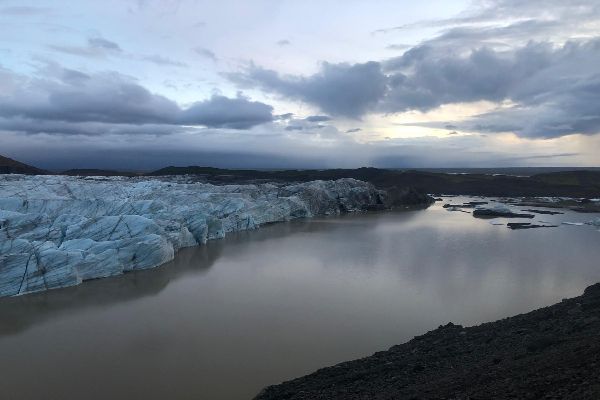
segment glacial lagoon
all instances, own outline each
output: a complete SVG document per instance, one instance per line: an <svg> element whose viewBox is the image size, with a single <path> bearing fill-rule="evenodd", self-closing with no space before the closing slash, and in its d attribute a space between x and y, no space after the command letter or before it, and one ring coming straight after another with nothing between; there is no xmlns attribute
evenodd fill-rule
<svg viewBox="0 0 600 400"><path fill-rule="evenodd" d="M600 234L597 227L561 224L586 222L599 216L595 214L580 214L568 211L559 215L536 215L534 220L559 227L510 231L504 224L509 221L477 219L467 212L449 212L439 202L426 210L362 213L265 225L257 230L232 233L222 240L209 241L206 245L181 250L175 259L162 267L84 283L79 286L0 300L0 383L2 398L13 399L165 399L250 399L265 385L278 383L342 361L365 356L403 342L448 322L472 325L528 311L580 294L587 285L600 281ZM474 199L453 197L447 200L457 204Z"/></svg>

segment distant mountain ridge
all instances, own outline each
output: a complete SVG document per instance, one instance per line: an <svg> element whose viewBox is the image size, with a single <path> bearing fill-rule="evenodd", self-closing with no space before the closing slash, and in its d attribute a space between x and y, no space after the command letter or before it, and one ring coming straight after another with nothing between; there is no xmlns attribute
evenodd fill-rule
<svg viewBox="0 0 600 400"><path fill-rule="evenodd" d="M0 174L18 174L41 175L47 174L50 172L29 165L15 160L10 158L6 157L0 155Z"/></svg>
<svg viewBox="0 0 600 400"><path fill-rule="evenodd" d="M366 167L351 169L291 169L271 170L229 169L201 166L191 166L183 167L169 166L152 172L140 173L95 169L71 169L58 174L76 176L147 176L192 175L198 181L216 184L230 184L268 182L304 182L314 180L334 180L342 178L353 178L371 183L380 188L413 188L422 193L457 195L506 196L535 196L600 198L600 170L593 168L589 170L578 168L572 170L540 173L529 176L520 176L486 173L475 170L471 172L464 172L413 170L385 169ZM47 174L51 173L5 157L0 156L0 173Z"/></svg>
<svg viewBox="0 0 600 400"><path fill-rule="evenodd" d="M352 178L369 182L380 188L401 187L411 187L426 193L458 195L505 196L534 196L600 198L600 170L580 170L553 172L527 176L496 175L479 173L454 173L432 172L421 170L401 170L372 168L305 170L235 170L196 166L180 167L171 166L146 174L151 176L170 175L196 175L211 183L234 183L258 181L277 181L281 182L319 180L331 180L343 178Z"/></svg>

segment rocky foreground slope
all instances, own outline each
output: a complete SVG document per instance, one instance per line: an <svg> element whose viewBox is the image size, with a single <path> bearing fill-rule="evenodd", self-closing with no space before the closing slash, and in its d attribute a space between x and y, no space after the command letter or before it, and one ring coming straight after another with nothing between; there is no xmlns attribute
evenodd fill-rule
<svg viewBox="0 0 600 400"><path fill-rule="evenodd" d="M406 343L368 357L322 369L310 375L267 388L257 396L256 400L383 399L570 399L584 400L600 399L600 283L587 288L582 296L564 300L560 303L525 314L468 328L450 323Z"/></svg>
<svg viewBox="0 0 600 400"><path fill-rule="evenodd" d="M178 249L225 236L227 232L258 228L261 224L298 218L383 207L383 203L389 200L384 192L376 190L371 184L352 179L342 179L335 181L317 181L295 184L225 185L221 186L199 183L187 183L185 177L153 179L145 178L80 178L65 176L0 175L0 297L74 285L86 280L111 276L137 269L152 268L171 260Z"/></svg>

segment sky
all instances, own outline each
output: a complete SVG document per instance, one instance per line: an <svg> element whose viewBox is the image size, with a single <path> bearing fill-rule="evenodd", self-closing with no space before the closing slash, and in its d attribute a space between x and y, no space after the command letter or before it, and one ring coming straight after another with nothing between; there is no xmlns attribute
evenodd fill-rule
<svg viewBox="0 0 600 400"><path fill-rule="evenodd" d="M0 154L47 169L92 168L147 170L172 165L204 165L235 168L436 167L600 166L600 2L596 0L484 0L480 1L314 0L183 0L27 1L0 0Z"/></svg>

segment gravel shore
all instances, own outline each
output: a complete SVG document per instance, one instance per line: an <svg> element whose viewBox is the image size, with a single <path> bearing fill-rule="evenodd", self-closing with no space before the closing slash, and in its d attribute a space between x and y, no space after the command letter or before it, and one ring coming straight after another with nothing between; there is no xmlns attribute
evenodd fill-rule
<svg viewBox="0 0 600 400"><path fill-rule="evenodd" d="M539 310L481 325L467 328L449 323L403 344L364 358L321 369L309 375L264 389L256 398L261 400L278 399L471 399L600 399L600 283L587 288L582 295Z"/></svg>

